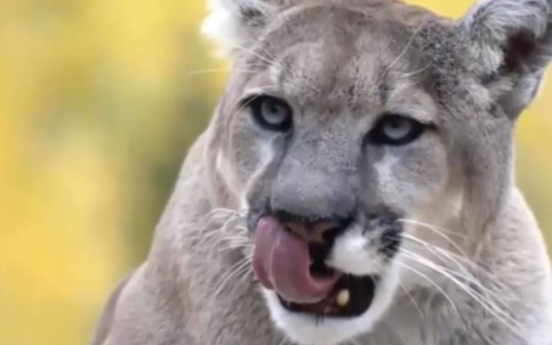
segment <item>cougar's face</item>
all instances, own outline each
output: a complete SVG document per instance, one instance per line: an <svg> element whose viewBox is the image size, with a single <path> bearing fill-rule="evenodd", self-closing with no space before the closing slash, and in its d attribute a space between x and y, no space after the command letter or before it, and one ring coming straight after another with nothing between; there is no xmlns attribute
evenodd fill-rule
<svg viewBox="0 0 552 345"><path fill-rule="evenodd" d="M408 256L416 255L416 243L409 243L409 232L424 231L412 226L420 222L438 224L452 201L446 148L436 103L424 87L426 62L418 48L409 41L408 29L395 22L370 22L362 15L344 10L313 8L289 16L280 28L268 33L254 49L240 54L226 95L220 110L225 134L218 161L220 169L241 199L242 206L248 210L248 225L253 248L252 265L276 325L295 341L307 344L335 344L369 330L386 311L400 283L405 284L414 269L407 265Z"/></svg>
<svg viewBox="0 0 552 345"><path fill-rule="evenodd" d="M425 223L439 225L455 215L457 197L448 157L447 134L441 110L432 94L430 57L413 38L417 28L390 18L375 20L362 13L339 8L313 7L287 13L253 45L238 52L228 89L219 109L220 148L216 165L247 211L252 253L252 266L275 324L291 339L302 344L336 344L370 330L386 312L396 292L420 278L418 269L409 263L426 241L431 241L431 231L418 225Z"/></svg>

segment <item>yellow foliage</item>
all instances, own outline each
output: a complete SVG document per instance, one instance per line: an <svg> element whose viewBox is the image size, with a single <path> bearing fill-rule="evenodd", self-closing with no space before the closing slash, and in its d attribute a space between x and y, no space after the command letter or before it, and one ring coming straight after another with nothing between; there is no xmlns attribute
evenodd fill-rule
<svg viewBox="0 0 552 345"><path fill-rule="evenodd" d="M29 345L42 344L69 345L86 343L98 313L113 284L132 266L144 258L153 228L170 190L186 147L204 126L221 91L226 73L200 72L226 66L211 59L207 44L199 37L199 23L205 12L203 1L174 0L6 0L0 3L0 265L0 338L6 344ZM552 218L546 208L552 204L552 184L547 181L552 169L552 118L550 114L552 91L550 86L522 120L519 130L519 179L545 229L552 229ZM443 14L457 17L472 1L409 1L429 6Z"/></svg>

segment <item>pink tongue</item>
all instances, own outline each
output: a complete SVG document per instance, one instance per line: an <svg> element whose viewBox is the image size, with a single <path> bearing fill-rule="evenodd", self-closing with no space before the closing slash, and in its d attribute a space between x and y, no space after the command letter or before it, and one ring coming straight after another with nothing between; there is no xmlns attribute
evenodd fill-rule
<svg viewBox="0 0 552 345"><path fill-rule="evenodd" d="M277 220L271 217L263 217L259 222L255 234L254 241L255 245L252 264L256 275L263 287L274 290L287 301L304 304L318 302L328 296L339 277L336 275L330 278L313 278L309 272L310 258L308 244L285 230Z"/></svg>

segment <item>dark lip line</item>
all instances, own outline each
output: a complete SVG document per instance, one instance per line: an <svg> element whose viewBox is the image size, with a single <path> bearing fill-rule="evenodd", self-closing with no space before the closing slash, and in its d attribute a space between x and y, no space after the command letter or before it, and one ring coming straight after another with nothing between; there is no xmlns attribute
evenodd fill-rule
<svg viewBox="0 0 552 345"><path fill-rule="evenodd" d="M359 276L357 275L347 274L342 278L346 280L339 280L331 294L333 295L342 289L347 281L346 279L350 277L361 280L369 281L368 287L371 287L369 299L367 305L358 310L350 310L341 315L337 314L330 314L326 315L308 311L303 309L305 306L294 302L290 302L284 299L276 292L274 292L283 308L290 312L298 314L306 314L320 318L325 318L342 319L358 317L367 312L373 304L376 297L381 277L380 275L363 275Z"/></svg>

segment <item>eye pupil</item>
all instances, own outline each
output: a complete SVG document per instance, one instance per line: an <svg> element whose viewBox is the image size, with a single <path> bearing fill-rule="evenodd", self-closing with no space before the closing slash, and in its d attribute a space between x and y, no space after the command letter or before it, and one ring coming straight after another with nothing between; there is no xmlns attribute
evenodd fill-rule
<svg viewBox="0 0 552 345"><path fill-rule="evenodd" d="M286 109L272 100L268 100L263 103L261 110L262 114L267 122L271 123L276 124L280 123L285 118L286 114Z"/></svg>
<svg viewBox="0 0 552 345"><path fill-rule="evenodd" d="M390 122L391 126L395 128L400 127L401 123L400 122L396 120L393 120Z"/></svg>
<svg viewBox="0 0 552 345"><path fill-rule="evenodd" d="M277 104L273 102L268 101L266 104L269 109L270 112L274 113L278 113L278 112L283 109Z"/></svg>

